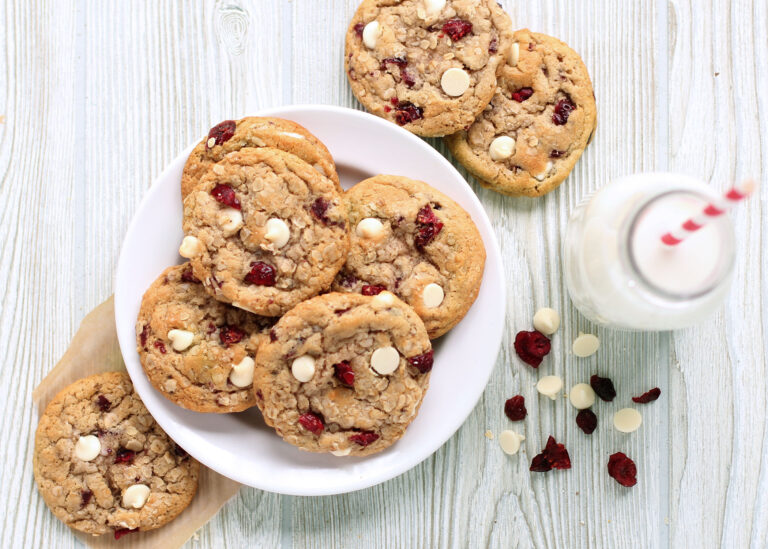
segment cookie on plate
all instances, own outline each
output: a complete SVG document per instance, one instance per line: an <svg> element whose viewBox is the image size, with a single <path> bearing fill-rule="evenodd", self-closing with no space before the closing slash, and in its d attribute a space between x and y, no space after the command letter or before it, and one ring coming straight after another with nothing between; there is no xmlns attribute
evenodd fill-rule
<svg viewBox="0 0 768 549"><path fill-rule="evenodd" d="M190 259L195 277L202 281L207 291L216 299L260 315L279 316L300 302L328 289L346 259L349 243L347 212L335 184L298 157L274 148L246 148L227 155L204 175L196 189L184 199L183 241L179 254Z"/></svg>
<svg viewBox="0 0 768 549"><path fill-rule="evenodd" d="M325 145L305 128L297 123L286 119L267 117L247 117L237 121L229 120L224 121L211 128L207 136L191 151L182 173L181 190L183 199L192 191L209 168L229 153L248 147L272 147L294 154L312 166L319 172L332 180L341 192L338 176L333 159Z"/></svg>
<svg viewBox="0 0 768 549"><path fill-rule="evenodd" d="M33 460L33 471L41 496L57 518L72 528L93 535L114 532L116 538L125 533L136 530L146 531L160 527L172 520L188 506L197 491L199 464L172 441L156 423L136 393L127 373L110 372L95 375L79 380L62 390L50 403L41 417L36 433Z"/></svg>
<svg viewBox="0 0 768 549"><path fill-rule="evenodd" d="M471 124L492 98L496 87L497 70L503 64L511 42L512 27L509 17L494 0L364 0L353 17L346 35L345 66L352 91L369 112L396 123L421 136L441 136L453 133Z"/></svg>
<svg viewBox="0 0 768 549"><path fill-rule="evenodd" d="M485 255L482 238L470 216L455 202L426 183L399 176L378 175L356 184L345 193L344 198L348 208L351 231L351 244L347 262L332 286L334 291L355 292L371 295L388 289L414 308L423 321L432 339L448 331L462 319L477 297L484 269Z"/></svg>
<svg viewBox="0 0 768 549"><path fill-rule="evenodd" d="M447 143L454 157L477 177L482 185L502 193L511 195L540 196L556 188L566 178L590 141L596 125L596 103L591 81L586 67L578 54L556 38L526 30L515 31L509 60L499 76L499 87L490 104L470 127L446 138Z"/></svg>
<svg viewBox="0 0 768 549"><path fill-rule="evenodd" d="M433 361L433 352L424 325L411 308L387 291L375 296L331 293L316 297L300 304L281 318L271 331L270 341L263 345L257 358L254 385L257 401L265 420L286 441L304 450L358 456L379 452L399 439L416 415L426 390Z"/></svg>
<svg viewBox="0 0 768 549"><path fill-rule="evenodd" d="M221 413L241 411L255 405L252 388L254 358L259 346L274 323L274 318L259 316L218 301L211 297L192 273L191 265L187 263L167 268L144 294L136 326L137 347L142 365L151 383L166 397L180 406L194 411Z"/></svg>

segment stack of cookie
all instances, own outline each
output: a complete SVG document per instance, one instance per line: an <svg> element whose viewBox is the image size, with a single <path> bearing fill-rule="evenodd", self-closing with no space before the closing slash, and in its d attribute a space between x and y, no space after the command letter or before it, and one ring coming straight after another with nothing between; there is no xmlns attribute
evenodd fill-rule
<svg viewBox="0 0 768 549"><path fill-rule="evenodd" d="M444 136L453 156L485 186L508 195L541 196L556 188L567 177L592 137L596 124L596 105L589 74L579 55L558 39L524 29L513 32L512 22L495 0L364 0L354 15L346 35L345 66L352 91L367 110L424 137Z"/></svg>
<svg viewBox="0 0 768 549"><path fill-rule="evenodd" d="M467 312L479 290L485 258L478 230L467 213L448 197L423 182L392 176L375 176L342 192L331 154L318 139L297 123L280 119L251 117L217 124L190 154L181 181L184 237L179 252L189 262L167 268L145 293L136 326L137 346L143 368L154 387L178 405L199 412L230 413L258 405L266 421L284 440L305 450L359 456L381 451L399 439L416 414L427 388L434 357L430 341L451 329Z"/></svg>

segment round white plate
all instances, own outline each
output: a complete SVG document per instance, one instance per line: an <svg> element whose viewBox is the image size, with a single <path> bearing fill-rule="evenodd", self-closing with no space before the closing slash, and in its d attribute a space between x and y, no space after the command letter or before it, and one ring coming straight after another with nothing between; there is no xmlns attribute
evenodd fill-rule
<svg viewBox="0 0 768 549"><path fill-rule="evenodd" d="M479 229L488 255L480 294L468 314L452 331L435 342L435 359L429 388L418 415L401 440L383 452L362 459L304 452L285 442L265 425L257 408L235 414L201 414L174 405L152 387L142 369L136 349L135 324L143 293L166 267L184 261L176 253L181 240L182 206L180 198L180 179L183 166L194 144L182 152L153 183L129 226L118 263L115 284L115 309L118 337L126 366L140 397L162 428L181 446L204 465L243 484L278 493L297 495L323 495L343 493L375 485L405 472L427 458L452 436L474 408L489 378L501 344L505 305L505 287L499 248L489 220L472 189L450 163L425 142L405 130L372 115L355 110L328 106L290 106L257 113L291 119L303 125L325 143L335 160L344 188L375 174L395 174L423 180L457 201L471 216Z"/></svg>

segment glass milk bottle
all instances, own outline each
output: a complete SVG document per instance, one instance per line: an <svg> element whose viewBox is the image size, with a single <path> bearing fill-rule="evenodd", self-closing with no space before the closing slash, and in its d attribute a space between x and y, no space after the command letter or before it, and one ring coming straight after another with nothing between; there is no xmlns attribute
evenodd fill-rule
<svg viewBox="0 0 768 549"><path fill-rule="evenodd" d="M726 214L716 217L674 247L661 242L661 236L702 211L711 201L720 202L715 192L701 181L684 175L665 173L629 175L607 185L575 208L568 223L564 245L564 264L566 283L572 301L585 316L596 323L620 329L649 331L672 330L697 323L715 311L723 302L729 289L734 263L734 235L732 223Z"/></svg>

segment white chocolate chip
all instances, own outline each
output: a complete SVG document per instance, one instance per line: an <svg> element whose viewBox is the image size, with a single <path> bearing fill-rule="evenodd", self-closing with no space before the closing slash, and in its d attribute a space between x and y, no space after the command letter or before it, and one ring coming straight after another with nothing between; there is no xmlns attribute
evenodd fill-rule
<svg viewBox="0 0 768 549"><path fill-rule="evenodd" d="M525 437L512 430L504 430L499 435L499 442L502 449L507 455L515 455L519 450L521 445L521 441L525 440Z"/></svg>
<svg viewBox="0 0 768 549"><path fill-rule="evenodd" d="M127 488L123 494L122 499L122 506L129 509L131 508L136 509L143 507L149 497L150 491L148 486L141 484L136 484Z"/></svg>
<svg viewBox="0 0 768 549"><path fill-rule="evenodd" d="M210 137L207 141L207 146L209 149L214 147L216 143L216 139L214 137Z"/></svg>
<svg viewBox="0 0 768 549"><path fill-rule="evenodd" d="M630 433L638 429L642 423L642 416L638 411L632 408L625 408L616 412L614 416L614 425L617 430L624 433Z"/></svg>
<svg viewBox="0 0 768 549"><path fill-rule="evenodd" d="M577 409L581 410L589 408L595 403L595 392L589 384L583 383L579 383L572 387L569 394L569 398L572 405Z"/></svg>
<svg viewBox="0 0 768 549"><path fill-rule="evenodd" d="M380 24L376 21L371 21L365 25L362 35L362 39L365 46L369 49L374 49L376 46L379 38L382 34L382 29Z"/></svg>
<svg viewBox="0 0 768 549"><path fill-rule="evenodd" d="M433 15L438 13L442 10L446 3L446 0L425 0L424 4L428 15Z"/></svg>
<svg viewBox="0 0 768 549"><path fill-rule="evenodd" d="M519 61L519 53L520 49L519 47L519 43L513 43L511 47L510 64L512 67L516 67Z"/></svg>
<svg viewBox="0 0 768 549"><path fill-rule="evenodd" d="M314 376L315 370L315 359L308 355L303 355L293 360L291 370L294 377L299 381L303 383L309 381Z"/></svg>
<svg viewBox="0 0 768 549"><path fill-rule="evenodd" d="M185 236L183 239L179 249L179 255L185 258L190 259L195 257L202 252L202 244L199 239L193 236Z"/></svg>
<svg viewBox="0 0 768 549"><path fill-rule="evenodd" d="M276 218L272 218L267 221L266 226L267 231L264 236L265 239L273 243L276 248L281 248L287 243L290 237L290 232L287 224L283 220Z"/></svg>
<svg viewBox="0 0 768 549"><path fill-rule="evenodd" d="M239 229L243 223L243 217L241 211L234 208L224 208L219 213L217 219L221 229L227 232L233 232Z"/></svg>
<svg viewBox="0 0 768 549"><path fill-rule="evenodd" d="M95 435L89 435L85 436L80 436L75 446L74 453L77 458L84 461L90 461L94 459L99 455L101 448L100 440Z"/></svg>
<svg viewBox="0 0 768 549"><path fill-rule="evenodd" d="M457 97L463 95L469 87L470 83L470 78L467 72L458 68L450 68L444 72L441 78L441 87L446 94L453 97Z"/></svg>
<svg viewBox="0 0 768 549"><path fill-rule="evenodd" d="M371 356L371 368L381 375L388 375L394 372L398 368L400 361L400 356L398 352L394 347L388 346L376 349Z"/></svg>
<svg viewBox="0 0 768 549"><path fill-rule="evenodd" d="M543 181L548 176L551 171L553 167L553 162L549 161L546 166L544 171L541 173L535 176L535 178L539 181Z"/></svg>
<svg viewBox="0 0 768 549"><path fill-rule="evenodd" d="M489 153L492 159L496 161L507 159L514 154L516 143L514 139L508 136L499 136L492 141L489 147Z"/></svg>
<svg viewBox="0 0 768 549"><path fill-rule="evenodd" d="M548 336L554 334L558 329L560 325L560 316L554 309L548 308L540 308L535 314L533 318L533 325L536 330Z"/></svg>
<svg viewBox="0 0 768 549"><path fill-rule="evenodd" d="M581 333L574 341L572 347L573 353L578 357L584 358L592 355L598 351L600 341L595 335Z"/></svg>
<svg viewBox="0 0 768 549"><path fill-rule="evenodd" d="M194 333L185 330L173 329L168 332L167 337L172 343L172 348L176 351L184 351L191 345L194 339Z"/></svg>
<svg viewBox="0 0 768 549"><path fill-rule="evenodd" d="M341 457L349 455L351 452L351 447L348 447L344 449L332 450L331 453L332 455Z"/></svg>
<svg viewBox="0 0 768 549"><path fill-rule="evenodd" d="M372 304L376 305L385 306L392 306L395 302L395 295L387 291L383 291L378 294L372 298Z"/></svg>
<svg viewBox="0 0 768 549"><path fill-rule="evenodd" d="M246 387L252 384L254 375L254 369L255 363L254 359L246 355L239 363L233 366L229 376L230 382L237 387L242 388Z"/></svg>
<svg viewBox="0 0 768 549"><path fill-rule="evenodd" d="M383 235L384 230L383 225L379 219L369 217L361 220L356 227L356 233L360 238L376 239Z"/></svg>
<svg viewBox="0 0 768 549"><path fill-rule="evenodd" d="M305 136L302 135L298 133L292 132L287 132L283 131L285 132L279 132L283 135L298 139L305 139Z"/></svg>
<svg viewBox="0 0 768 549"><path fill-rule="evenodd" d="M422 298L424 305L427 309L438 307L444 300L444 291L442 287L435 283L428 283L422 291Z"/></svg>
<svg viewBox="0 0 768 549"><path fill-rule="evenodd" d="M545 376L540 379L536 386L537 391L541 394L548 397L552 400L556 400L556 395L563 389L563 381L559 376L551 375L549 376Z"/></svg>

